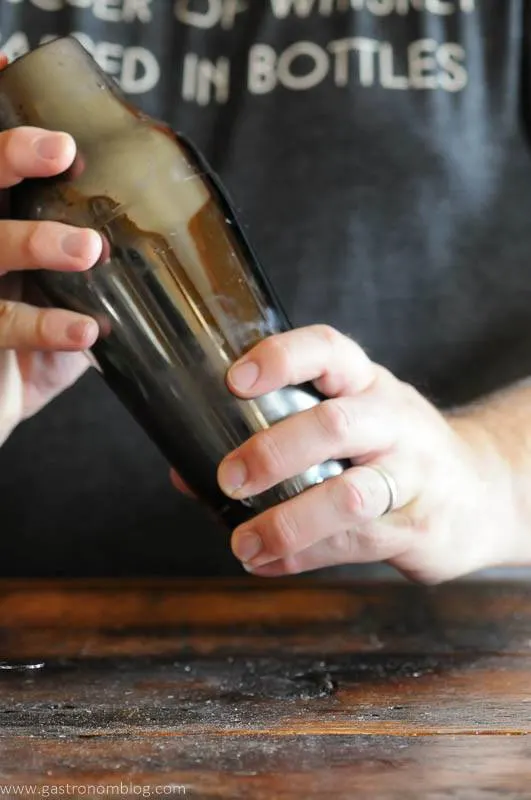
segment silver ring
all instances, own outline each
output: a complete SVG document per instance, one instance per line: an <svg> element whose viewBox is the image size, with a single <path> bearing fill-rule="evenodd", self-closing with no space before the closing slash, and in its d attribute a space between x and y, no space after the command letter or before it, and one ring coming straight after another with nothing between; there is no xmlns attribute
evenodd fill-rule
<svg viewBox="0 0 531 800"><path fill-rule="evenodd" d="M389 502L386 509L381 516L385 516L394 511L399 507L399 493L398 486L393 476L383 467L379 465L364 465L368 468L376 472L382 477L385 482L389 492Z"/></svg>

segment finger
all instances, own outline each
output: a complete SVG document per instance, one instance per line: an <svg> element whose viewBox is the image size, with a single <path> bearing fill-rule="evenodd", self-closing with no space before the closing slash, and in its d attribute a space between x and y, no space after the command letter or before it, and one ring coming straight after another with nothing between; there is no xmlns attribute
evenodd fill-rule
<svg viewBox="0 0 531 800"><path fill-rule="evenodd" d="M180 492L190 497L196 497L196 496L175 470L171 469L170 472L170 478L175 488Z"/></svg>
<svg viewBox="0 0 531 800"><path fill-rule="evenodd" d="M73 312L59 309L41 309L22 303L0 300L0 349L35 350L81 351L92 346L98 337L98 325L93 319Z"/></svg>
<svg viewBox="0 0 531 800"><path fill-rule="evenodd" d="M94 230L69 226L55 222L30 222L9 220L0 222L0 273L30 269L68 270L79 271L90 269L99 259L102 252L102 237Z"/></svg>
<svg viewBox="0 0 531 800"><path fill-rule="evenodd" d="M330 327L322 325L299 329L268 338L259 344L229 370L227 381L230 389L243 397L256 397L289 385L298 385L307 381L314 381L320 391L331 397L348 393L353 394L366 390L376 378L378 370L361 348L353 341Z"/></svg>
<svg viewBox="0 0 531 800"><path fill-rule="evenodd" d="M253 574L259 577L270 578L292 575L348 564L364 564L385 562L394 559L411 547L413 536L411 525L398 526L382 521L367 526L363 529L337 534L322 541L293 556L276 560L254 570L247 568Z"/></svg>
<svg viewBox="0 0 531 800"><path fill-rule="evenodd" d="M67 170L74 160L76 152L76 145L74 139L68 134L63 132L51 131L33 127L19 127L0 133L0 188L8 188L16 185L26 178L51 177Z"/></svg>
<svg viewBox="0 0 531 800"><path fill-rule="evenodd" d="M223 460L218 471L218 481L221 488L228 496L240 499L260 493L285 480L329 459L348 458L365 460L392 447L399 436L400 416L390 412L390 406L382 407L382 403L370 392L360 395L343 397L325 401L309 410L277 423L268 429L257 434Z"/></svg>
<svg viewBox="0 0 531 800"><path fill-rule="evenodd" d="M233 553L251 570L277 559L291 557L311 546L342 531L364 527L370 523L380 519L389 507L390 497L389 487L382 474L366 465L348 470L338 477L332 478L288 501L268 510L234 532L232 540ZM405 465L400 472L399 494L401 507L409 504L415 496L417 486L409 467ZM396 474L392 464L384 466L392 476Z"/></svg>

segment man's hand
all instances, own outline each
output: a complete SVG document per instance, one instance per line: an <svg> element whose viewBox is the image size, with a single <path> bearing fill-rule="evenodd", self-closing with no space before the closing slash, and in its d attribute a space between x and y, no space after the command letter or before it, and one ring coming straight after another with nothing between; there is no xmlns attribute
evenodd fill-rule
<svg viewBox="0 0 531 800"><path fill-rule="evenodd" d="M318 326L293 331L263 341L231 369L228 378L229 388L241 398L253 398L289 385L311 380L328 399L315 408L289 418L256 435L221 463L218 477L225 494L238 499L253 495L330 458L351 459L353 466L344 473L264 513L237 529L233 535L232 548L247 570L264 577L285 575L338 564L387 561L410 578L427 583L439 582L501 563L531 563L531 536L525 535L517 519L510 469L478 414L444 417L415 390L369 360L359 346L330 327ZM392 500L397 505L386 514Z"/></svg>
<svg viewBox="0 0 531 800"><path fill-rule="evenodd" d="M96 263L102 252L102 238L94 231L51 222L0 221L0 444L21 420L33 414L57 394L77 379L86 369L89 363L82 353L96 341L99 326L91 318L64 310L38 308L27 303L26 284L21 278L25 270L44 269L70 271L86 270ZM24 127L0 134L0 190L6 190L28 177L50 177L61 173L71 166L77 153L73 138L64 133Z"/></svg>

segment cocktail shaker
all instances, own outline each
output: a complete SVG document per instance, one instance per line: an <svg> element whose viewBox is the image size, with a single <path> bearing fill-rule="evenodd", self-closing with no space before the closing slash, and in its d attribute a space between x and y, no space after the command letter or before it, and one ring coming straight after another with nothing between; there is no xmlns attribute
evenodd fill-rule
<svg viewBox="0 0 531 800"><path fill-rule="evenodd" d="M324 399L309 385L288 387L251 401L237 399L226 386L226 373L233 362L264 338L290 329L290 323L236 217L224 187L192 144L165 124L147 116L129 103L113 79L107 76L77 40L67 36L42 45L0 72L0 129L28 125L68 132L75 138L79 152L72 167L57 178L24 180L12 193L12 211L14 218L57 221L98 230L105 239L104 255L93 269L81 274L40 271L32 275L49 303L93 316L99 322L100 336L92 351L105 380L200 500L207 504L231 528L259 512L343 471L344 465L336 460L318 465L244 502L228 499L217 486L217 468L223 457L257 432L294 413L310 408Z"/></svg>

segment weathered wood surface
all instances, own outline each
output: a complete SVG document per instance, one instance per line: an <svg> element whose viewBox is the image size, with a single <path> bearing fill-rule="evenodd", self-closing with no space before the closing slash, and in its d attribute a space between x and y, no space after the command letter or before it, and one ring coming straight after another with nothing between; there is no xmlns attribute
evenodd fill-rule
<svg viewBox="0 0 531 800"><path fill-rule="evenodd" d="M170 784L186 786L186 797L265 800L271 798L531 798L531 588L522 583L469 583L429 589L403 584L324 584L310 580L268 582L242 581L0 582L0 660L21 669L0 669L0 794L11 784L45 786L49 796L87 786L130 785L131 796L163 787L168 797ZM42 669L26 670L24 665L43 663Z"/></svg>

